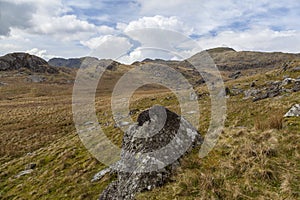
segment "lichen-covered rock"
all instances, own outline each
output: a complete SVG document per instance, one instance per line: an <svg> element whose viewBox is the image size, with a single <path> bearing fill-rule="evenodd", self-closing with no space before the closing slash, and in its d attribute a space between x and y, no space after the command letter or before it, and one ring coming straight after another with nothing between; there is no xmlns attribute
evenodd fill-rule
<svg viewBox="0 0 300 200"><path fill-rule="evenodd" d="M192 150L196 146L200 145L202 142L202 138L195 128L186 120L175 113L161 106L154 106L151 109L144 111L139 115L137 120L138 124L130 126L128 130L124 135L122 145L121 160L111 167L117 174L117 180L109 185L107 189L100 195L100 200L123 199L127 200L134 199L135 194L146 190L150 190L156 187L161 186L167 182L174 171L179 165L179 161L181 157Z"/></svg>

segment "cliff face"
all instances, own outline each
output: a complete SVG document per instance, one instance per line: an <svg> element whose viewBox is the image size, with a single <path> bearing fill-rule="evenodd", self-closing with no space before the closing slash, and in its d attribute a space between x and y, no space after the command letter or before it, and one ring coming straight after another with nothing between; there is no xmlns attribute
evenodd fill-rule
<svg viewBox="0 0 300 200"><path fill-rule="evenodd" d="M33 72L42 73L48 73L55 74L59 72L57 68L56 70L55 68L50 66L45 60L36 56L25 53L13 53L0 57L0 71L11 71L16 70L27 69Z"/></svg>

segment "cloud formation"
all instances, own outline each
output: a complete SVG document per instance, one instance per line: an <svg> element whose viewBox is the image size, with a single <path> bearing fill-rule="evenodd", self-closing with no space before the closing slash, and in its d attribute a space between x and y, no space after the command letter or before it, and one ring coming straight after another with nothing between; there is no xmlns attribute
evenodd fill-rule
<svg viewBox="0 0 300 200"><path fill-rule="evenodd" d="M112 51L128 51L128 60L133 61L146 56L159 57L161 53L149 52L141 52L141 45L123 36L124 33L139 29L148 28L166 29L179 32L194 39L203 49L221 46L229 46L239 50L281 51L290 52L300 52L300 26L299 18L300 2L296 0L267 0L259 1L247 0L243 1L227 0L222 1L170 0L163 1L159 0L144 1L140 0L111 1L95 0L79 1L75 0L0 0L0 55L15 51L28 51L46 58L52 55L64 57L78 57L87 55L94 50L98 44L105 45L105 52L98 55L103 56L109 56ZM186 55L194 51L185 48ZM41 50L46 50L48 53L41 54ZM153 40L159 42L159 37ZM30 51L37 48L39 51Z"/></svg>
<svg viewBox="0 0 300 200"><path fill-rule="evenodd" d="M29 4L28 3L16 4L9 2L4 1L0 1L0 35L7 35L11 32L11 28L18 28L25 29L29 27L30 27L30 21L32 17L32 13L34 13L35 9Z"/></svg>

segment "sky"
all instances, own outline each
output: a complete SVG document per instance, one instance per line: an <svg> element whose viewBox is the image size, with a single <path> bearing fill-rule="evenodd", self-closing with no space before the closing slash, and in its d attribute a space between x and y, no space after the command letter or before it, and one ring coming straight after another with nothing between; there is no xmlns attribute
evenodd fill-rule
<svg viewBox="0 0 300 200"><path fill-rule="evenodd" d="M132 30L137 38L145 37L145 32L136 30L151 28L159 30L170 30L187 37L197 43L202 50L217 47L231 47L237 50L265 51L269 52L274 51L300 53L300 0L294 0L221 0L212 0L208 1L200 0L88 0L81 1L76 0L0 0L0 55L15 52L25 52L39 56L47 60L54 57L63 57L67 58L91 55L98 49L97 58L115 58L123 52L127 53L123 61L128 63L148 57L155 58L168 58L157 51L145 52L140 44L126 34ZM155 41L163 41L160 34L151 33L147 36L154 38ZM191 49L184 49L183 51L191 53L181 54L184 58L196 52ZM163 40L171 40L172 36L164 36ZM169 58L180 59L173 55Z"/></svg>

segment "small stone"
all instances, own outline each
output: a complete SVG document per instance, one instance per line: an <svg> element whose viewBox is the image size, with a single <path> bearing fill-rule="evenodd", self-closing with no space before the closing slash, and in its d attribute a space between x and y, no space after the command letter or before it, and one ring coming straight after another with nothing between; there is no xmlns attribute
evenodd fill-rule
<svg viewBox="0 0 300 200"><path fill-rule="evenodd" d="M125 121L121 121L119 124L120 127L124 126L128 126L130 123Z"/></svg>
<svg viewBox="0 0 300 200"><path fill-rule="evenodd" d="M9 84L2 82L1 83L0 81L0 86L4 86Z"/></svg>
<svg viewBox="0 0 300 200"><path fill-rule="evenodd" d="M25 170L28 170L36 168L37 165L35 163L32 163L28 164L25 168Z"/></svg>
<svg viewBox="0 0 300 200"><path fill-rule="evenodd" d="M16 178L18 178L25 175L31 174L33 171L33 169L30 169L22 171L17 175L16 174Z"/></svg>
<svg viewBox="0 0 300 200"><path fill-rule="evenodd" d="M243 74L239 71L238 71L236 72L235 72L229 75L229 78L234 79L240 78L239 77Z"/></svg>
<svg viewBox="0 0 300 200"><path fill-rule="evenodd" d="M299 117L300 115L300 104L297 104L293 106L284 116L285 117Z"/></svg>

